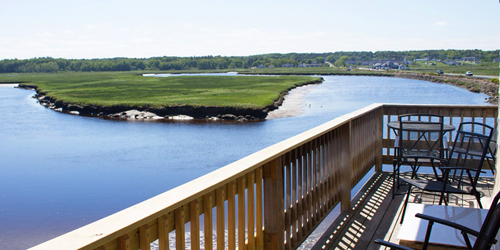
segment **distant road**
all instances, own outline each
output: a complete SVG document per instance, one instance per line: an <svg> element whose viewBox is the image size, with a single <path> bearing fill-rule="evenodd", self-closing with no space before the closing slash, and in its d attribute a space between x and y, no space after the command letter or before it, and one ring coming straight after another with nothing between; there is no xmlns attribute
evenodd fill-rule
<svg viewBox="0 0 500 250"><path fill-rule="evenodd" d="M499 78L498 76L494 76L480 75L474 75L471 77L480 78L491 79L495 78ZM463 74L454 74L448 73L443 75L454 76L466 76Z"/></svg>

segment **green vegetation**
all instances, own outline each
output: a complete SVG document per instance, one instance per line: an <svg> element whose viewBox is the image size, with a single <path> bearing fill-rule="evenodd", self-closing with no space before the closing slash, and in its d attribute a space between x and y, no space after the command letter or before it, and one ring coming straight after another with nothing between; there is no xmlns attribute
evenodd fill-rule
<svg viewBox="0 0 500 250"><path fill-rule="evenodd" d="M260 55L223 57L219 56L187 57L173 57L131 58L87 59L72 59L38 58L23 60L14 59L0 60L0 73L66 72L71 71L77 72L142 71L164 71L168 70L179 71L202 70L217 70L230 71L249 70L253 68L280 68L286 65L296 68L302 64L321 64L325 67L329 66L326 61L338 67L361 66L370 68L372 61L387 61L391 60L400 61L427 58L435 60L453 60L468 57L475 57L480 64L472 66L474 74L483 74L494 75L495 71L488 67L496 67L498 76L498 63L493 63L493 59L499 58L499 50L492 51L472 50L424 50L420 51L388 51L366 52L344 52L269 54ZM443 70L448 73L464 73L467 64L452 71ZM424 71L433 69L422 66ZM477 73L475 68L479 69ZM414 69L413 65L409 66Z"/></svg>
<svg viewBox="0 0 500 250"><path fill-rule="evenodd" d="M201 107L205 106L212 107L227 107L261 109L274 103L283 92L296 86L322 80L318 77L298 76L190 76L164 77L144 77L139 74L133 74L125 72L102 72L84 73L69 72L63 73L0 74L0 82L21 82L27 85L37 86L39 91L57 100L75 104L100 106L107 107L121 105L143 107L158 107L185 106Z"/></svg>
<svg viewBox="0 0 500 250"><path fill-rule="evenodd" d="M433 62L432 61L433 65L427 65L423 62L418 62L420 63L410 65L411 71L415 71L429 73L435 73L437 69L439 69L446 73L459 74L465 74L466 71L472 71L474 75L480 75L499 76L499 68L498 64L483 64L475 65L471 64L457 65L450 66L440 62Z"/></svg>

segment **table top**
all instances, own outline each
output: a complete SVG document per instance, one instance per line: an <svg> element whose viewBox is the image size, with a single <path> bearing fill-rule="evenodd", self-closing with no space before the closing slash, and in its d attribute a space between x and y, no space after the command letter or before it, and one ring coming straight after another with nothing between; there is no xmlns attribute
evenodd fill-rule
<svg viewBox="0 0 500 250"><path fill-rule="evenodd" d="M402 245L411 245L412 242L424 242L428 222L427 220L423 220L414 216L416 213L420 213L448 220L471 228L475 230L479 231L488 211L487 209L483 209L459 207L409 203L407 209L406 215L397 237ZM466 247L461 231L441 224L435 223L431 232L430 244L435 244L458 247Z"/></svg>
<svg viewBox="0 0 500 250"><path fill-rule="evenodd" d="M406 125L404 130L411 131L416 131L435 132L440 131L440 127L439 125L435 123L421 122L415 122L410 124L406 124ZM392 121L394 122L390 122L387 124L389 128L397 130L400 130L400 125L399 121ZM455 126L447 124L443 124L443 132L451 131L455 130Z"/></svg>

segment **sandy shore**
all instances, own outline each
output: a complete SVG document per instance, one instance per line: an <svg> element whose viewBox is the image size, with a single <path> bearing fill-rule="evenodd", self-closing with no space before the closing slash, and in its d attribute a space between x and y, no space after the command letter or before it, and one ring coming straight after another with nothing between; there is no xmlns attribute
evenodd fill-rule
<svg viewBox="0 0 500 250"><path fill-rule="evenodd" d="M266 118L267 119L283 118L297 116L303 113L306 104L304 99L308 93L318 86L317 84L312 84L310 85L301 86L291 90L284 98L282 105L277 109L269 112Z"/></svg>

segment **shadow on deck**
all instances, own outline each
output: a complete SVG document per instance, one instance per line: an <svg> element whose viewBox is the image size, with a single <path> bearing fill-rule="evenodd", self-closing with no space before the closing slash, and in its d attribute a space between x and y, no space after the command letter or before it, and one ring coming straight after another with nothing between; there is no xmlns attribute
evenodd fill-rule
<svg viewBox="0 0 500 250"><path fill-rule="evenodd" d="M391 242L398 243L398 233L401 226L399 222L401 214L403 200L406 194L407 186L400 186L397 194L392 200L392 179L389 172L384 172L380 173L375 173L359 192L352 201L352 211L341 213L317 242L313 249L379 249L380 245L374 243L374 239L383 239ZM482 177L478 183L478 188L483 195L482 199L482 203L485 208L489 207L493 190L494 177ZM454 206L471 207L479 207L474 197L470 195L450 195L450 205ZM425 204L438 204L440 198L430 194L416 192L412 194L409 202ZM419 178L425 178L428 176L419 174ZM429 174L428 178L432 178Z"/></svg>

